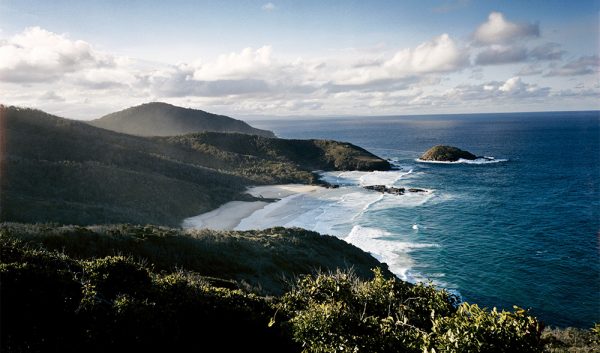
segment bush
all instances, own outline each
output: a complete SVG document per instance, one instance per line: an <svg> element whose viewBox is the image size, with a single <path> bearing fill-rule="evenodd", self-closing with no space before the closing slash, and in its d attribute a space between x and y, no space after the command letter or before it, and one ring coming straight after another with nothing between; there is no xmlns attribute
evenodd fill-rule
<svg viewBox="0 0 600 353"><path fill-rule="evenodd" d="M437 352L457 353L480 352L533 353L542 351L541 334L543 327L535 318L527 315L527 311L516 307L514 312L503 311L499 312L495 308L490 312L474 304L462 303L454 315L448 317L436 318L432 330L431 342Z"/></svg>
<svg viewBox="0 0 600 353"><path fill-rule="evenodd" d="M306 352L335 352L339 351L362 352L421 352L426 342L432 319L438 316L451 314L454 310L455 297L444 291L436 291L433 287L421 285L413 285L393 279L385 279L380 270L375 269L373 280L362 282L350 273L337 272L331 275L308 276L301 279L295 288L283 296L280 307L290 318L294 339L302 344Z"/></svg>
<svg viewBox="0 0 600 353"><path fill-rule="evenodd" d="M287 316L295 340L303 345L305 352L471 352L541 352L542 346L540 338L542 326L524 310L517 308L514 313L494 310L490 311L465 303L456 308L456 298L445 291L423 284L413 285L393 279L385 279L379 270L374 270L375 276L373 280L361 282L350 274L340 272L330 275L308 276L300 279L296 287L282 297L280 308Z"/></svg>

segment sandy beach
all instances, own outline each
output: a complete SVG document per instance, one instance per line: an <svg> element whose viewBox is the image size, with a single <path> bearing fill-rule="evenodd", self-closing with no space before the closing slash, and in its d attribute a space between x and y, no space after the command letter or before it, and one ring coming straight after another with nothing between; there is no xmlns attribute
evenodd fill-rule
<svg viewBox="0 0 600 353"><path fill-rule="evenodd" d="M222 205L218 208L209 212L196 216L185 219L182 224L183 229L195 228L198 229L207 228L221 230L232 230L238 226L242 220L250 216L255 212L264 208L270 203L263 201L232 201ZM292 184L284 184L282 185L274 185L251 187L246 192L252 196L270 199L281 199L296 194L314 192L322 187L312 185Z"/></svg>

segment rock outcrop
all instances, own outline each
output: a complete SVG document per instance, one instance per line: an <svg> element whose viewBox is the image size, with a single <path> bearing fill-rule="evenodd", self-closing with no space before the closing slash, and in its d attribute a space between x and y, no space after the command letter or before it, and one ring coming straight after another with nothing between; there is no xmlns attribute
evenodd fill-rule
<svg viewBox="0 0 600 353"><path fill-rule="evenodd" d="M388 187L384 185L370 185L368 186L363 186L364 189L376 191L383 193L386 193L398 195L403 195L406 191L416 193L427 192L427 191L423 189L413 188L406 189L404 188Z"/></svg>
<svg viewBox="0 0 600 353"><path fill-rule="evenodd" d="M456 147L443 145L438 145L431 148L423 154L420 158L421 160L430 161L439 161L454 162L460 159L470 160L474 160L478 158L477 156L467 151L462 150Z"/></svg>

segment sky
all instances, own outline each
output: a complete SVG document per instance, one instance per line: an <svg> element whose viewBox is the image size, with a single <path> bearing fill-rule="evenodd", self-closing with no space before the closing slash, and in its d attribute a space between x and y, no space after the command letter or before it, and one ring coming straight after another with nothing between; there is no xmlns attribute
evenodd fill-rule
<svg viewBox="0 0 600 353"><path fill-rule="evenodd" d="M512 1L476 0L334 1L325 0L219 1L150 1L0 0L0 103L41 109L63 117L88 120L132 106L152 101L159 101L242 118L319 116L353 116L575 110L600 110L600 0L534 0Z"/></svg>

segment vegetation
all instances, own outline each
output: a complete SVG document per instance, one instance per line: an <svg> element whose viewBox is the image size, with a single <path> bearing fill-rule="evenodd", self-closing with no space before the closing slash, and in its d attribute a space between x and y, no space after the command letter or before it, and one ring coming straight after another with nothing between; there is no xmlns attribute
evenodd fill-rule
<svg viewBox="0 0 600 353"><path fill-rule="evenodd" d="M544 352L549 353L596 353L600 352L600 324L596 323L592 329L586 330L575 328L568 328L564 329L554 328L548 328L543 332L542 337L545 344L545 348Z"/></svg>
<svg viewBox="0 0 600 353"><path fill-rule="evenodd" d="M48 352L169 351L206 351L218 346L220 351L245 351L278 352L297 351L295 344L281 330L271 329L266 324L273 313L272 305L268 299L241 291L213 286L193 273L177 272L166 274L157 273L127 257L114 256L84 261L53 252L28 249L16 243L3 239L0 277L2 281L0 301L3 310L0 315L2 352Z"/></svg>
<svg viewBox="0 0 600 353"><path fill-rule="evenodd" d="M184 351L346 352L598 352L598 331L547 330L542 335L542 325L518 307L514 312L487 310L463 302L458 307L455 296L428 285L412 285L398 280L385 269L375 269L369 278L360 274L370 262L353 268L359 271L337 270L334 262L322 267L317 258L317 243L324 243L321 256L344 258L340 254L362 253L364 258L371 257L341 240L338 248L326 245L332 238L298 230L271 229L264 232L186 233L168 228L135 226L63 227L40 225L4 224L0 229L0 298L1 350L5 352L88 351ZM295 267L294 256L309 264L294 274L305 273L279 297L266 297L235 280L207 277L200 262L191 261L194 256L213 264L210 247L221 255L236 254L237 259L253 255L255 259L277 253L287 246L281 238L289 238L296 249L307 248L304 259L301 253L285 253L285 260ZM236 258L229 256L230 269L218 269L224 273L239 271L248 261L236 269ZM585 338L585 343L577 345L568 337ZM267 268L259 261L255 268ZM357 260L347 256L348 264ZM258 271L258 277L265 278L265 274ZM256 253L248 253L251 246Z"/></svg>
<svg viewBox="0 0 600 353"><path fill-rule="evenodd" d="M166 138L169 142L198 151L205 152L207 148L213 148L224 153L230 153L236 155L252 156L264 160L272 160L281 163L302 165L306 170L387 170L391 168L390 164L365 150L352 144L326 140L296 140L267 138L259 136L252 136L237 134L233 134L224 139L222 134L208 132Z"/></svg>
<svg viewBox="0 0 600 353"><path fill-rule="evenodd" d="M106 256L123 255L141 262L151 263L156 271L171 272L177 269L194 272L202 276L215 277L232 282L234 287L251 288L258 292L266 294L282 294L287 283L297 276L315 271L327 271L331 269L352 269L362 279L372 278L371 268L380 266L384 268L383 272L388 278L394 275L370 255L338 238L300 229L273 228L262 231L225 231L204 230L188 231L152 226L111 225L87 227L42 225L32 225L8 223L0 225L0 237L17 240L31 248L38 249L58 250L74 259L85 260Z"/></svg>
<svg viewBox="0 0 600 353"><path fill-rule="evenodd" d="M248 185L287 183L317 183L319 178L311 171L315 169L349 169L360 166L376 169L390 167L386 162L355 146L331 141L289 141L241 134L207 133L165 138L148 138L122 134L94 127L82 122L64 119L36 110L1 106L0 120L5 124L6 152L2 157L3 174L0 183L0 220L24 222L53 222L84 225L121 222L178 226L183 219L211 210L228 201L250 199L244 192ZM263 147L245 150L234 147L255 144ZM312 146L305 156L302 152L306 146Z"/></svg>
<svg viewBox="0 0 600 353"><path fill-rule="evenodd" d="M133 107L117 112L109 114L99 119L90 121L91 125L122 133L143 136L172 136L204 131L225 132L234 132L257 135L268 137L275 137L273 132L252 127L245 122L221 115L212 114L204 111L179 107L160 102L152 102Z"/></svg>

